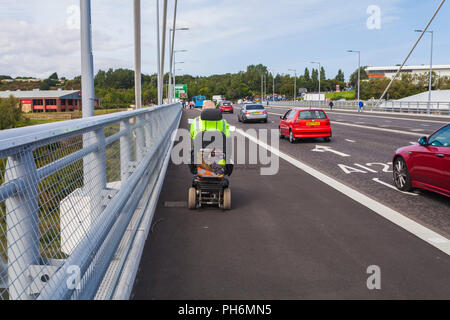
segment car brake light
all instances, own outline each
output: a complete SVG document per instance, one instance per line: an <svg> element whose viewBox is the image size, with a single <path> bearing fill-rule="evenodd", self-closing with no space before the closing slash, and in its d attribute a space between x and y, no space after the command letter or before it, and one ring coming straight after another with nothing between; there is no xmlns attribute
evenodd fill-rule
<svg viewBox="0 0 450 320"><path fill-rule="evenodd" d="M250 115L251 113L247 111L248 112L245 112L246 115Z"/></svg>
<svg viewBox="0 0 450 320"><path fill-rule="evenodd" d="M325 122L325 125L328 126L330 125L330 120L327 119Z"/></svg>
<svg viewBox="0 0 450 320"><path fill-rule="evenodd" d="M267 111L263 111L263 114L267 114Z"/></svg>

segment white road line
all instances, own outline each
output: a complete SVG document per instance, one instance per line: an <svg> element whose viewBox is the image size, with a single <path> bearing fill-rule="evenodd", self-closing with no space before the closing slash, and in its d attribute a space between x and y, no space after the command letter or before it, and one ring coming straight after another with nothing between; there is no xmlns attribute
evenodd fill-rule
<svg viewBox="0 0 450 320"><path fill-rule="evenodd" d="M380 180L379 178L373 178L372 180L388 187L397 191L405 194L417 196L418 194L410 192L405 192L398 189L394 186L390 184Z"/></svg>
<svg viewBox="0 0 450 320"><path fill-rule="evenodd" d="M362 128L388 132L397 133L415 136L419 136L420 137L424 135L422 134L421 134L413 132L404 131L391 129L376 127L365 126L356 124L345 123L334 120L334 121L331 122L332 126L334 124L340 124L340 125L356 127ZM277 115L284 115L278 113L268 112L268 114Z"/></svg>
<svg viewBox="0 0 450 320"><path fill-rule="evenodd" d="M414 121L423 122L438 123L445 124L450 122L450 118L449 121L430 120L424 119L415 119L399 117L392 117L373 115L365 115L362 117L369 117L387 119L399 120ZM360 115L351 114L332 111L325 111L329 114L336 114L350 116L357 116L359 117Z"/></svg>
<svg viewBox="0 0 450 320"><path fill-rule="evenodd" d="M411 141L409 143L412 145L414 145L418 142L413 142Z"/></svg>
<svg viewBox="0 0 450 320"><path fill-rule="evenodd" d="M294 158L282 152L278 149L272 147L252 136L240 129L236 129L237 132L262 147L276 155L305 172L316 178L376 213L409 232L450 256L450 240L444 237L420 224L406 217L400 213L388 207L373 199L325 174Z"/></svg>
<svg viewBox="0 0 450 320"><path fill-rule="evenodd" d="M337 124L347 126L356 127L374 130L390 132L395 133L403 134L408 135L419 136L423 136L423 134L421 134L414 132L403 131L391 129L376 127L365 126L356 124L345 123L336 121L332 121L331 124Z"/></svg>
<svg viewBox="0 0 450 320"><path fill-rule="evenodd" d="M339 155L343 157L350 157L350 155L338 151L333 149L333 148L326 146L324 146L316 145L314 149L310 150L316 152L331 152L335 154Z"/></svg>
<svg viewBox="0 0 450 320"><path fill-rule="evenodd" d="M357 142L354 140L348 139L344 139L349 142L353 143Z"/></svg>

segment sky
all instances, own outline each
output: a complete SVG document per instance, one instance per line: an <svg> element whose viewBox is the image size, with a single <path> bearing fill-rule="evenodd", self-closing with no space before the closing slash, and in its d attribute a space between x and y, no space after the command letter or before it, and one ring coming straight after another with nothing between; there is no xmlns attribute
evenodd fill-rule
<svg viewBox="0 0 450 320"><path fill-rule="evenodd" d="M424 28L441 0L349 0L345 1L323 0L178 0L177 27L189 27L188 31L176 32L175 50L188 50L176 54L177 66L178 74L207 75L239 72L251 64L264 64L274 72L282 74L293 73L287 69L296 69L298 74L303 74L305 67L315 67L310 61L318 61L325 68L327 77L334 77L339 69L343 69L346 79L357 67L357 55L345 51L350 49L361 51L361 65L379 66L401 64L419 35L412 30ZM0 75L46 77L56 71L60 77L71 78L80 74L79 0L0 0ZM91 0L94 66L95 72L112 68L134 68L133 0ZM156 0L141 0L142 14L142 73L151 74L157 72L156 25ZM433 64L450 64L450 1L446 1L430 27L434 31ZM408 65L430 64L430 35L426 34L408 61ZM174 0L168 0L168 28L172 28ZM163 0L160 0L161 24Z"/></svg>

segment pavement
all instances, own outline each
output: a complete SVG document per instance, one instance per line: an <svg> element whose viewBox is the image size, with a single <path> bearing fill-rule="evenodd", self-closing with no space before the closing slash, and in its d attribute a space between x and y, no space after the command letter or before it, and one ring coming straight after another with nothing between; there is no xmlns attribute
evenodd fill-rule
<svg viewBox="0 0 450 320"><path fill-rule="evenodd" d="M213 208L191 211L186 208L187 193L192 177L186 165L170 164L141 261L132 294L132 299L450 299L450 256L441 250L371 209L364 203L301 169L285 158L281 159L277 175L260 175L261 163L237 165L230 180L232 195L232 210L228 211ZM321 174L358 191L372 201L393 209L401 216L406 217L448 241L450 233L449 199L423 190L413 194L401 193L392 187L391 159L396 148L414 142L422 135L430 133L445 123L397 119L371 118L367 116L330 112L334 139L329 143L314 138L293 144L285 140L280 141L279 152L312 168ZM231 125L241 130L252 128L277 128L279 117L284 111L279 108L269 108L269 123L238 123L236 114L223 115ZM367 284L373 265L380 270L380 289L369 289ZM184 111L180 127L188 128L188 119L199 115L197 110ZM254 142L247 139L249 151Z"/></svg>

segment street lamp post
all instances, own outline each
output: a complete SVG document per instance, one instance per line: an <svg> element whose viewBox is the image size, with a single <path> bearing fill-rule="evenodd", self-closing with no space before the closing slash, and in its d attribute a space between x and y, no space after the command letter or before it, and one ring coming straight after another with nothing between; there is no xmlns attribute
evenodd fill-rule
<svg viewBox="0 0 450 320"><path fill-rule="evenodd" d="M295 78L294 81L294 103L296 100L296 82L297 76L296 69L288 69L288 71L294 71Z"/></svg>
<svg viewBox="0 0 450 320"><path fill-rule="evenodd" d="M357 96L358 104L359 106L360 98L360 51L354 50L347 50L347 52L354 53L358 53L358 85Z"/></svg>
<svg viewBox="0 0 450 320"><path fill-rule="evenodd" d="M318 73L319 89L318 87L319 91L319 103L321 100L321 80L320 78L321 66L320 62L310 62L313 64L318 64Z"/></svg>
<svg viewBox="0 0 450 320"><path fill-rule="evenodd" d="M425 31L431 34L431 42L430 57L430 61L429 80L429 90L428 99L427 114L430 114L431 100L432 82L432 65L433 47L433 31L429 30L430 31ZM423 32L423 30L415 30L415 32Z"/></svg>
<svg viewBox="0 0 450 320"><path fill-rule="evenodd" d="M181 50L175 51L174 48L175 32L181 30L189 30L189 28L182 27L184 28L171 28L169 31L169 40L170 60L169 76L168 93L168 97L169 103L172 102L172 90L173 92L172 83L172 74L174 57L174 53L177 52L184 52L188 50ZM175 22L174 25L175 27ZM172 34L173 31L173 36Z"/></svg>
<svg viewBox="0 0 450 320"><path fill-rule="evenodd" d="M178 64L182 64L186 63L182 61L180 62L176 62L175 60L175 56L174 58L174 62L173 79L173 87L171 99L174 99L175 97L175 90L174 90L176 82L176 71L178 70L182 70L180 69L175 69L177 63Z"/></svg>

